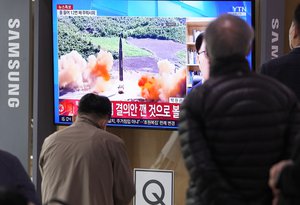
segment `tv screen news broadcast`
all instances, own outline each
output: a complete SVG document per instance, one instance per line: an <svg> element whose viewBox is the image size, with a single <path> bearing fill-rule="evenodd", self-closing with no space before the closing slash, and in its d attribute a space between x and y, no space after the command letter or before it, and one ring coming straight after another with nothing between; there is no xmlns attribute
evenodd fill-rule
<svg viewBox="0 0 300 205"><path fill-rule="evenodd" d="M87 93L91 92L108 97L112 102L112 117L109 122L108 126L140 127L145 128L170 129L176 129L178 125L179 107L190 87L191 74L197 70L195 44L196 37L205 29L209 22L221 14L228 13L239 16L253 26L254 8L254 1L179 1L171 0L167 1L151 0L144 1L134 0L112 0L108 1L94 0L52 0L53 51L54 77L54 118L56 124L71 124L73 117L77 112L77 108L80 98ZM247 58L252 66L252 52Z"/></svg>

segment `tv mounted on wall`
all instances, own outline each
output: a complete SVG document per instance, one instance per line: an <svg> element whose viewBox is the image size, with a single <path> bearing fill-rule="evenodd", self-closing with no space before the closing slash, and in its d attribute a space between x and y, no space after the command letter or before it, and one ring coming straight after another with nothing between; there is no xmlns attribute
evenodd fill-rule
<svg viewBox="0 0 300 205"><path fill-rule="evenodd" d="M112 102L113 111L109 126L141 127L145 128L176 129L179 116L179 107L185 96L190 86L190 74L197 70L195 59L196 54L194 42L197 35L205 29L209 22L221 14L228 13L239 16L252 26L254 22L254 1L181 1L171 0L167 1L151 0L144 1L140 0L112 0L108 1L94 0L79 1L75 0L52 0L52 7L54 82L54 118L56 124L71 124L73 115L76 114L79 100L84 94L92 92L109 97ZM251 66L253 53L248 58Z"/></svg>

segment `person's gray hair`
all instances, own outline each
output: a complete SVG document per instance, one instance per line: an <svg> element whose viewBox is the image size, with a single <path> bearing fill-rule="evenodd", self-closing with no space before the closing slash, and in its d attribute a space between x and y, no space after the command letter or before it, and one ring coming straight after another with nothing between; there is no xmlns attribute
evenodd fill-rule
<svg viewBox="0 0 300 205"><path fill-rule="evenodd" d="M245 57L251 49L252 43L254 37L254 33L252 28L242 19L236 16L228 14L224 14L219 17L215 20L210 23L207 28L205 32L206 50L211 61L213 61L226 58L226 57L237 56Z"/></svg>

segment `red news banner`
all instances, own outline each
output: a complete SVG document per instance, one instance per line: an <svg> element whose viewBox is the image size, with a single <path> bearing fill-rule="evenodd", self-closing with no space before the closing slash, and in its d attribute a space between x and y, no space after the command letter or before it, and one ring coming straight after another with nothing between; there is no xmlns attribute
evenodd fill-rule
<svg viewBox="0 0 300 205"><path fill-rule="evenodd" d="M58 9L56 10L73 10L73 5L71 4L57 4L56 8Z"/></svg>
<svg viewBox="0 0 300 205"><path fill-rule="evenodd" d="M154 119L163 120L177 120L179 117L179 104L169 103L154 103L146 102L148 103L138 102L112 102L113 108L112 118L120 118L147 119L156 120Z"/></svg>
<svg viewBox="0 0 300 205"><path fill-rule="evenodd" d="M179 109L180 103L168 103L146 102L134 102L120 101L116 102L112 101L112 118L140 119L159 120L173 120L177 121L179 117ZM72 116L77 113L78 106L79 100L60 100L59 109L59 115L68 116Z"/></svg>

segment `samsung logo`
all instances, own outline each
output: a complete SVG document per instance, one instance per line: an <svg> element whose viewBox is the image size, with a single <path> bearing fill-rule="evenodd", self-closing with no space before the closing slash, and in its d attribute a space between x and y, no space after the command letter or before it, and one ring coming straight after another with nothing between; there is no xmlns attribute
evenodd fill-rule
<svg viewBox="0 0 300 205"><path fill-rule="evenodd" d="M280 25L279 23L279 19L277 18L273 18L271 22L272 29L271 44L271 58L273 59L278 57L279 47L279 32L278 30Z"/></svg>
<svg viewBox="0 0 300 205"><path fill-rule="evenodd" d="M230 12L228 13L236 16L246 16L247 12L247 8L242 6L232 6L232 12Z"/></svg>
<svg viewBox="0 0 300 205"><path fill-rule="evenodd" d="M20 33L18 30L20 27L20 20L18 19L9 19L8 22L8 106L11 108L18 108L20 105L20 101L19 97L20 93L20 70L19 72L20 64Z"/></svg>

